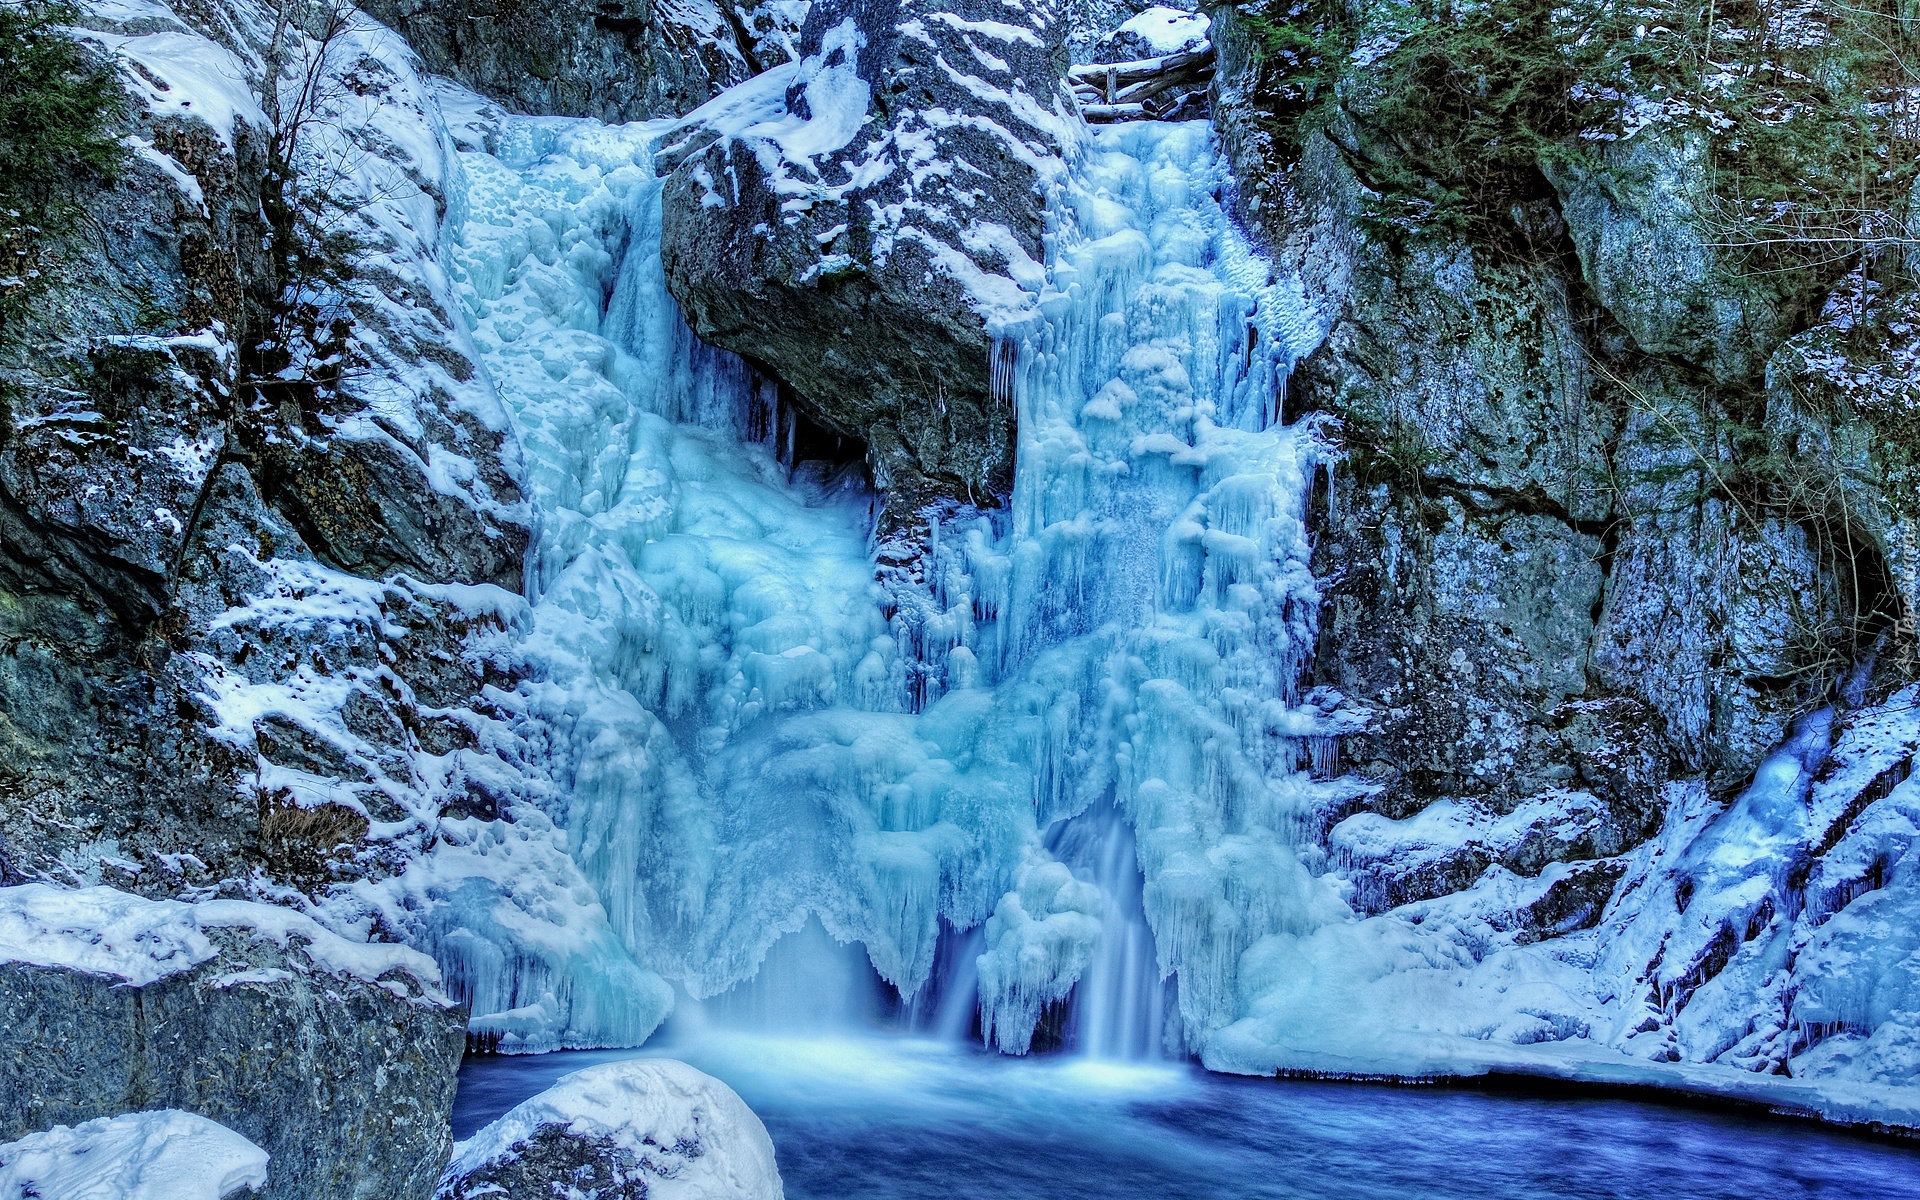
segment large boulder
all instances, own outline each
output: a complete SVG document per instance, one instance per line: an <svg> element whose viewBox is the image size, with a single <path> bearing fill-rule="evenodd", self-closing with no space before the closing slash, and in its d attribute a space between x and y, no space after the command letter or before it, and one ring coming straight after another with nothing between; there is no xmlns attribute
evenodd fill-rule
<svg viewBox="0 0 1920 1200"><path fill-rule="evenodd" d="M0 1200L94 1200L111 1195L116 1200L222 1200L257 1193L267 1177L268 1155L253 1143L214 1121L177 1110L160 1110L92 1120L73 1127L62 1125L0 1146Z"/></svg>
<svg viewBox="0 0 1920 1200"><path fill-rule="evenodd" d="M1044 280L1044 207L1080 125L1066 87L1063 32L1049 5L998 0L820 0L801 33L802 57L714 100L665 151L663 260L670 288L701 338L740 354L787 386L807 416L840 437L864 444L876 482L887 494L883 535L917 524L925 505L942 500L989 505L1010 490L1014 443L1010 335L1032 320L1034 298Z"/></svg>
<svg viewBox="0 0 1920 1200"><path fill-rule="evenodd" d="M218 1121L267 1150L275 1167L262 1195L269 1200L398 1200L428 1196L450 1149L449 1115L464 1038L464 1012L444 996L433 961L401 946L348 942L292 910L242 901L151 901L103 886L68 891L32 883L0 890L0 1027L34 1034L0 1043L0 1138L131 1111L173 1107Z"/></svg>
<svg viewBox="0 0 1920 1200"><path fill-rule="evenodd" d="M593 1200L778 1200L783 1192L770 1139L758 1118L727 1086L685 1064L671 1060L639 1059L593 1067L571 1074L460 1143L442 1181L436 1200L480 1200L484 1197L565 1196Z"/></svg>

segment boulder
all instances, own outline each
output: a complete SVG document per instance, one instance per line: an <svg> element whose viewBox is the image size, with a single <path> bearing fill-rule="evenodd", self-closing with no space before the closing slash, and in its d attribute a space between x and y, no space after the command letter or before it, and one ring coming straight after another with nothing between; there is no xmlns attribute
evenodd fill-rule
<svg viewBox="0 0 1920 1200"><path fill-rule="evenodd" d="M524 1102L459 1145L437 1192L437 1200L479 1200L483 1197L565 1196L588 1200L780 1200L783 1192L771 1141L757 1116L724 1084L678 1061L638 1059L595 1066L567 1076L553 1087Z"/></svg>
<svg viewBox="0 0 1920 1200"><path fill-rule="evenodd" d="M260 1194L268 1200L395 1200L428 1195L450 1149L449 1115L464 1038L464 1012L445 997L433 961L401 946L350 942L291 910L244 901L156 902L104 887L67 890L31 884L0 889L0 1026L34 1035L0 1044L0 1137L11 1138L52 1125L156 1108L177 1108L220 1122L268 1151L276 1168Z"/></svg>
<svg viewBox="0 0 1920 1200"><path fill-rule="evenodd" d="M1035 319L1034 300L1044 281L1044 206L1080 127L1065 78L1063 31L1048 5L983 0L821 0L801 33L802 60L774 69L710 103L662 152L658 165L665 170L663 260L670 288L699 337L741 355L784 385L808 419L864 447L876 484L887 493L881 535L924 523L923 508L942 500L991 505L1010 491L1014 448L1011 336Z"/></svg>

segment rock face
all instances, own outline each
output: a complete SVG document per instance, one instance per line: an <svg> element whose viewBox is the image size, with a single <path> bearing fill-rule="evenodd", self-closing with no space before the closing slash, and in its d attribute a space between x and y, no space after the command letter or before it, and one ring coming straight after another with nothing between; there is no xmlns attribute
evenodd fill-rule
<svg viewBox="0 0 1920 1200"><path fill-rule="evenodd" d="M861 446L886 501L882 535L922 523L920 509L939 500L991 505L1011 489L1014 418L1010 396L1011 350L1003 338L1029 320L1041 282L1044 194L1063 169L1059 156L1076 135L1060 22L1043 2L1012 6L995 0L863 0L815 4L801 38L803 61L770 71L716 103L667 148L663 255L670 287L696 333L775 376L816 424Z"/></svg>
<svg viewBox="0 0 1920 1200"><path fill-rule="evenodd" d="M365 10L403 35L432 69L524 113L594 117L616 123L686 113L718 92L784 60L805 0L776 0L742 8L706 0L616 0L612 3L568 0L552 5L505 0L479 5L431 0L373 0Z"/></svg>
<svg viewBox="0 0 1920 1200"><path fill-rule="evenodd" d="M506 417L467 348L438 260L439 224L448 212L448 150L431 136L431 97L404 45L369 23L350 28L321 59L327 102L298 151L301 171L330 179L325 200L351 365L332 389L256 378L269 329L309 280L286 278L256 249L276 235L265 220L267 144L286 114L261 100L258 33L272 22L243 4L230 21L153 5L82 34L131 64L130 160L120 179L85 194L87 235L50 247L49 285L10 318L0 365L9 393L0 460L0 877L114 882L155 894L252 875L309 892L367 869L362 834L428 781L418 758L472 744L472 730L422 711L471 704L487 672L471 644L502 627L527 537Z"/></svg>
<svg viewBox="0 0 1920 1200"><path fill-rule="evenodd" d="M607 1064L573 1073L459 1144L435 1200L480 1200L484 1197L569 1196L595 1200L780 1200L783 1192L771 1142L759 1120L727 1086L684 1064L669 1060L647 1059Z"/></svg>
<svg viewBox="0 0 1920 1200"><path fill-rule="evenodd" d="M0 1197L34 1197L40 1200L79 1200L110 1195L119 1200L220 1200L257 1195L267 1176L268 1155L246 1139L215 1122L175 1109L100 1118L72 1127L62 1125L0 1146Z"/></svg>
<svg viewBox="0 0 1920 1200"><path fill-rule="evenodd" d="M1672 128L1646 128L1573 165L1542 163L1539 195L1503 215L1525 253L1442 232L1393 239L1368 217L1367 168L1400 155L1359 77L1322 126L1282 138L1287 90L1233 11L1216 9L1216 115L1240 185L1239 208L1317 305L1326 337L1291 377L1287 413L1335 416L1347 455L1315 499L1316 569L1325 597L1314 680L1375 715L1366 732L1341 738L1341 760L1376 789L1331 818L1320 843L1365 921L1253 970L1321 972L1315 1010L1354 1024L1409 1031L1401 1058L1348 1039L1307 1011L1279 1005L1247 1022L1259 1039L1380 1062L1438 1063L1418 1037L1448 1027L1480 1042L1611 1048L1654 1063L1713 1064L1773 1075L1904 1085L1917 1076L1899 999L1869 1013L1851 998L1908 994L1904 941L1869 946L1861 931L1907 904L1901 872L1912 747L1901 683L1912 678L1912 535L1920 509L1894 395L1912 385L1894 315L1911 303L1849 275L1793 296L1727 267L1704 227L1702 145ZM1380 944L1412 945L1449 988L1414 1015L1344 972ZM1507 1047L1487 1059L1537 1070L1542 1060ZM1822 313L1796 333L1791 313Z"/></svg>
<svg viewBox="0 0 1920 1200"><path fill-rule="evenodd" d="M103 887L65 891L38 884L0 889L0 1017L9 1029L35 1031L0 1050L0 1136L15 1137L50 1125L155 1108L179 1108L222 1123L267 1150L274 1168L262 1196L302 1200L426 1196L449 1152L448 1118L464 1039L464 1011L445 997L433 961L403 947L348 942L290 910L238 901L155 902Z"/></svg>
<svg viewBox="0 0 1920 1200"><path fill-rule="evenodd" d="M1643 815L1641 837L1659 823L1646 798L1666 776L1705 776L1720 794L1736 791L1822 690L1886 602L1881 562L1899 558L1898 536L1823 533L1823 517L1767 495L1770 484L1739 465L1755 438L1780 440L1795 425L1766 365L1786 332L1781 298L1729 280L1695 219L1698 146L1651 130L1612 148L1603 174L1550 169L1553 192L1522 216L1546 250L1530 257L1498 254L1457 237L1390 245L1364 220L1366 199L1353 156L1389 154L1385 136L1367 124L1364 95L1292 152L1251 119L1252 96L1270 88L1230 15L1223 19L1220 123L1243 185L1242 206L1320 307L1327 337L1293 374L1288 413L1329 412L1342 422L1348 457L1323 504L1316 571L1326 582L1318 677L1379 714L1372 734L1346 742L1348 761L1385 786L1381 811L1400 818L1438 797L1483 797L1504 811L1525 798L1574 785ZM1895 495L1865 486L1862 511L1889 512ZM1834 440L1809 428L1809 446Z"/></svg>

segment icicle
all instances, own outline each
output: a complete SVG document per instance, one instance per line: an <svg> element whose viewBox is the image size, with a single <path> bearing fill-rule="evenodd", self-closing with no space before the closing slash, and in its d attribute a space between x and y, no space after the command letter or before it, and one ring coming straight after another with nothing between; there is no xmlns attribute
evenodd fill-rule
<svg viewBox="0 0 1920 1200"><path fill-rule="evenodd" d="M994 338L990 351L990 398L994 403L1011 407L1013 402L1013 381L1019 353L1018 344L1010 338L1002 336Z"/></svg>

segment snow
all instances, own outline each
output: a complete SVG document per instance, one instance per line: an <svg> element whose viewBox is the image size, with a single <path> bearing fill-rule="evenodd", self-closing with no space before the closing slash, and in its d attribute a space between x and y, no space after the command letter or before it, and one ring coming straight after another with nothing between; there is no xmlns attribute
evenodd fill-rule
<svg viewBox="0 0 1920 1200"><path fill-rule="evenodd" d="M219 1200L265 1186L269 1155L242 1136L209 1119L178 1110L159 1110L96 1119L72 1127L61 1125L0 1146L0 1200Z"/></svg>
<svg viewBox="0 0 1920 1200"><path fill-rule="evenodd" d="M405 985L385 978L395 970L412 976L426 993L422 1002L448 1004L438 991L440 973L432 958L404 946L353 942L339 936L300 912L250 901L212 900L196 904L147 899L104 886L62 890L42 883L0 888L0 960L88 973L143 986L190 969L213 958L218 951L206 931L235 928L300 951L316 970L384 987L405 999L415 998Z"/></svg>
<svg viewBox="0 0 1920 1200"><path fill-rule="evenodd" d="M823 34L820 51L798 62L777 67L716 97L687 116L683 126L694 134L729 141L737 139L760 145L758 156L776 194L805 196L821 194L820 169L814 160L847 147L867 122L871 95L869 82L858 73L858 55L866 42L850 15ZM801 93L800 112L789 108L787 97L796 88ZM721 197L728 204L738 197Z"/></svg>
<svg viewBox="0 0 1920 1200"><path fill-rule="evenodd" d="M441 1186L516 1153L516 1149L543 1128L561 1127L572 1137L603 1143L632 1155L645 1171L646 1194L654 1200L779 1200L783 1193L772 1143L759 1119L727 1085L680 1062L662 1059L638 1059L595 1066L567 1075L552 1087L522 1103L456 1146Z"/></svg>
<svg viewBox="0 0 1920 1200"><path fill-rule="evenodd" d="M1208 38L1211 21L1205 15L1157 5L1139 13L1120 25L1112 36L1133 33L1150 46L1154 55L1166 55L1192 49Z"/></svg>
<svg viewBox="0 0 1920 1200"><path fill-rule="evenodd" d="M192 918L191 907L176 902L152 901L103 886L66 891L39 883L0 888L0 960L109 976L139 986L191 969L218 953Z"/></svg>

